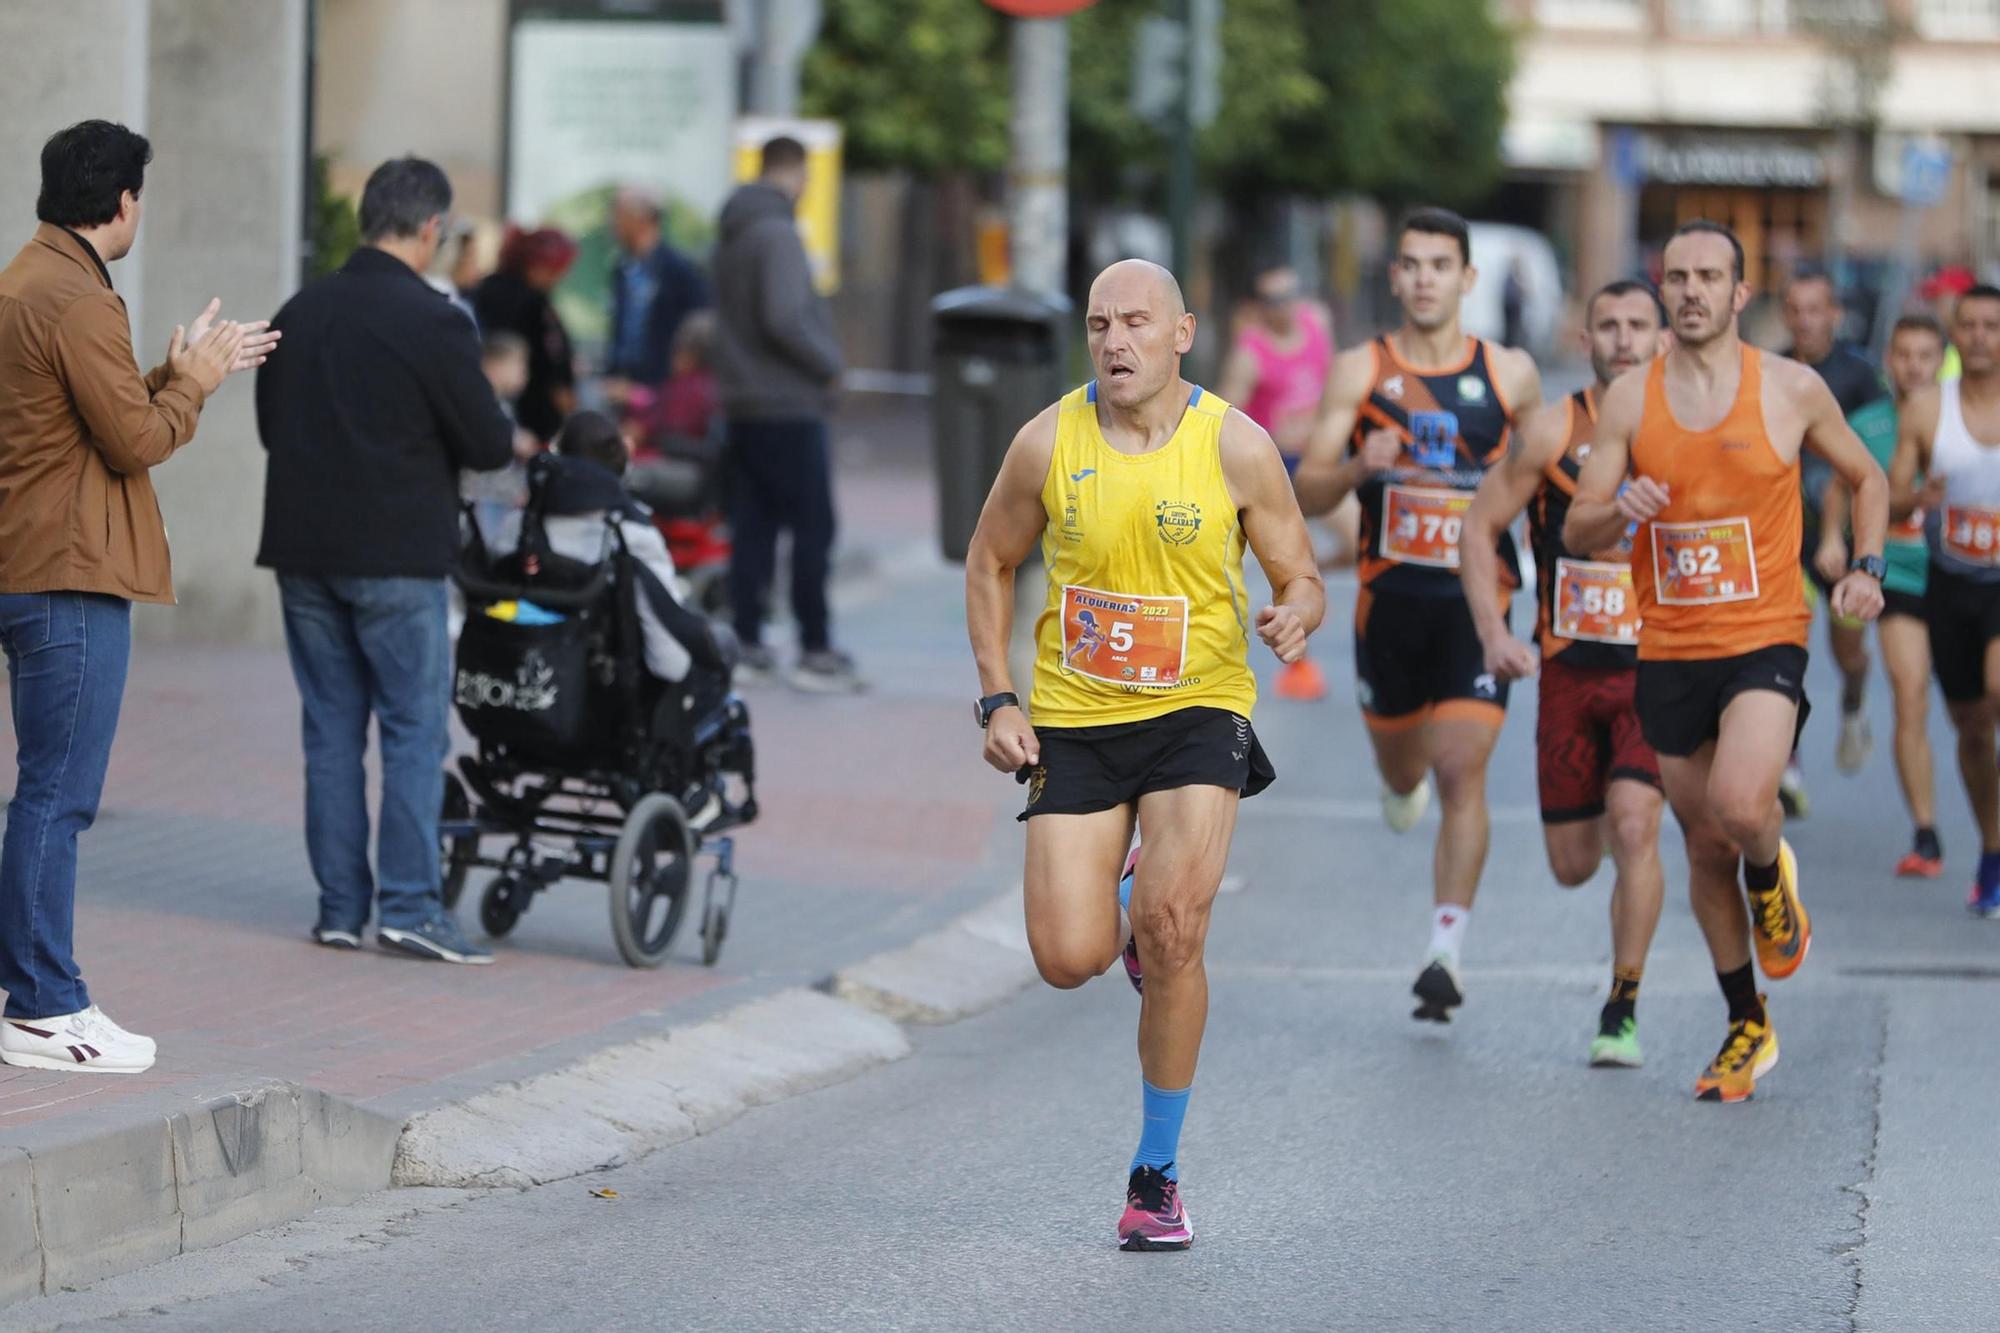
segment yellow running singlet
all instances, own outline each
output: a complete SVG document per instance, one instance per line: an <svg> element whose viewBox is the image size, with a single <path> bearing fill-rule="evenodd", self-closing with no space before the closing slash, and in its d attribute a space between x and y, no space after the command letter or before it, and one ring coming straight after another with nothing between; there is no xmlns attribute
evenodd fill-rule
<svg viewBox="0 0 2000 1333"><path fill-rule="evenodd" d="M1037 627L1037 656L1030 711L1033 725L1063 728L1135 722L1194 706L1216 707L1249 718L1257 691L1248 663L1249 605L1242 578L1244 539L1221 464L1220 432L1229 404L1197 387L1173 436L1157 451L1137 456L1118 452L1106 442L1098 425L1094 382L1067 394L1060 404L1054 455L1042 490L1049 521L1042 541L1049 593Z"/></svg>

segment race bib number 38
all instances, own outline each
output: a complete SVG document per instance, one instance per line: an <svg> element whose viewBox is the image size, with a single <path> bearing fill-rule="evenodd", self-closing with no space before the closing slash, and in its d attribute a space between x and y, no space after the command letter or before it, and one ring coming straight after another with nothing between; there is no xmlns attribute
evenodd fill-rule
<svg viewBox="0 0 2000 1333"><path fill-rule="evenodd" d="M1063 590L1062 613L1064 666L1070 671L1112 684L1170 689L1180 682L1185 658L1188 609L1187 598L1132 595L1066 585Z"/></svg>
<svg viewBox="0 0 2000 1333"><path fill-rule="evenodd" d="M1574 560L1564 557L1558 559L1555 576L1554 632L1563 639L1622 645L1636 645L1641 624L1629 564Z"/></svg>
<svg viewBox="0 0 2000 1333"><path fill-rule="evenodd" d="M1947 552L1966 563L1990 566L2000 564L2000 510L1968 506L1947 506L1942 517L1942 541Z"/></svg>
<svg viewBox="0 0 2000 1333"><path fill-rule="evenodd" d="M1383 557L1400 562L1449 569L1459 568L1459 542L1464 515L1474 496L1470 491L1388 484L1384 496L1384 529L1381 545Z"/></svg>
<svg viewBox="0 0 2000 1333"><path fill-rule="evenodd" d="M1754 600L1758 594L1758 581L1751 526L1748 518L1741 517L1699 522L1669 523L1653 522L1651 529L1658 599L1662 605L1702 605Z"/></svg>

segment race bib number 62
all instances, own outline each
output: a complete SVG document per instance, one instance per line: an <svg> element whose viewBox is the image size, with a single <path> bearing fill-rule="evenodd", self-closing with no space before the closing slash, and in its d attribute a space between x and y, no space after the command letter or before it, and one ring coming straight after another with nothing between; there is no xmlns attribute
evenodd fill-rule
<svg viewBox="0 0 2000 1333"><path fill-rule="evenodd" d="M1651 532L1658 601L1664 605L1703 605L1753 600L1758 596L1758 579L1750 521L1745 516L1711 521L1651 524Z"/></svg>

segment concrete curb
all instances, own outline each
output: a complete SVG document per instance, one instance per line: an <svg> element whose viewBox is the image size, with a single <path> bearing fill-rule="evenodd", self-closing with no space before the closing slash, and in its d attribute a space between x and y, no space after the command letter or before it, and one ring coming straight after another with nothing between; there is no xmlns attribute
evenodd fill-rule
<svg viewBox="0 0 2000 1333"><path fill-rule="evenodd" d="M833 995L900 1022L930 1025L953 1023L998 1006L1032 985L1037 975L1026 937L1020 891L1015 888L947 926L904 947L875 956L835 974L827 986Z"/></svg>
<svg viewBox="0 0 2000 1333"><path fill-rule="evenodd" d="M387 1185L399 1126L387 1118L293 1083L269 1082L165 1119L44 1149L8 1149L0 1159L0 1304L88 1283L227 1241L301 1216L324 1204L350 1202Z"/></svg>
<svg viewBox="0 0 2000 1333"><path fill-rule="evenodd" d="M392 1182L401 1186L526 1187L626 1164L655 1150L713 1131L750 1109L851 1078L875 1066L907 1056L912 1048L902 1031L888 1020L815 991L792 988L742 1006L706 1023L606 1050L562 1070L505 1086L412 1119L397 1144Z"/></svg>

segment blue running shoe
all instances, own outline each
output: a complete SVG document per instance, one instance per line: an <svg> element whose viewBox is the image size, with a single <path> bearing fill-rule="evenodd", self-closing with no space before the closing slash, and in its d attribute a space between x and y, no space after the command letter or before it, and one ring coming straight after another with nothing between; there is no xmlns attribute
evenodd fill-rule
<svg viewBox="0 0 2000 1333"><path fill-rule="evenodd" d="M448 913L442 913L419 925L401 928L383 927L378 931L378 940L384 948L423 959L459 964L485 965L494 962L491 952L466 940L455 917Z"/></svg>

